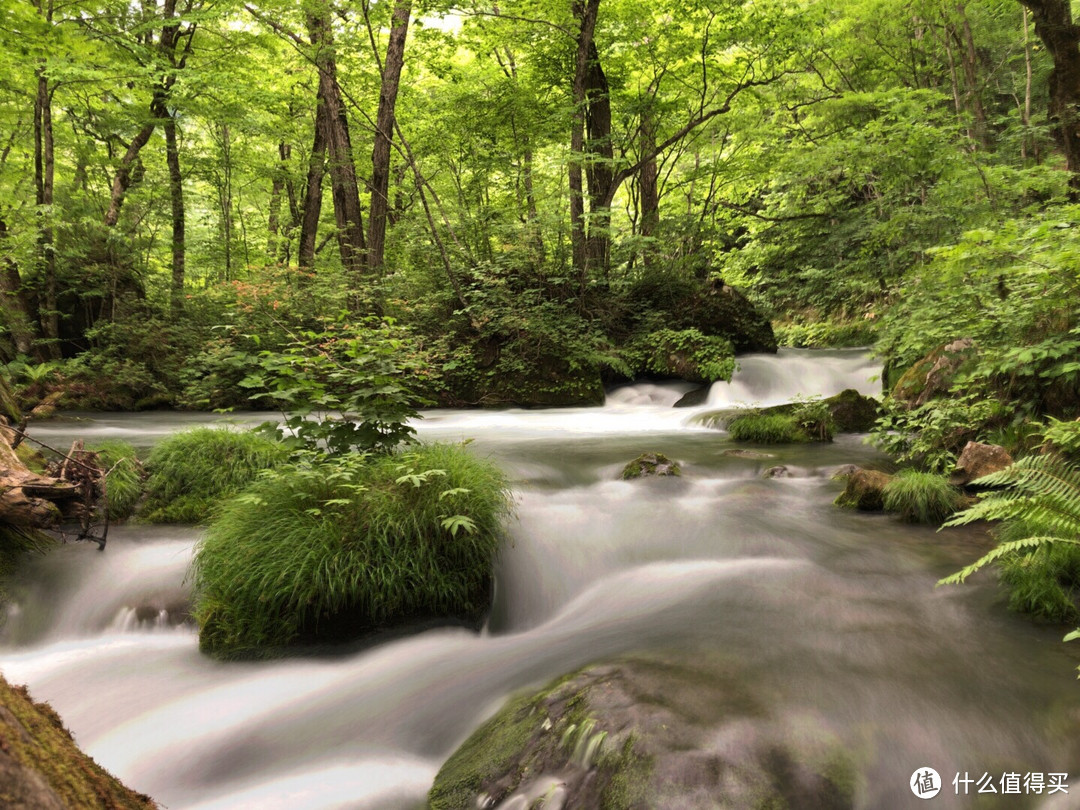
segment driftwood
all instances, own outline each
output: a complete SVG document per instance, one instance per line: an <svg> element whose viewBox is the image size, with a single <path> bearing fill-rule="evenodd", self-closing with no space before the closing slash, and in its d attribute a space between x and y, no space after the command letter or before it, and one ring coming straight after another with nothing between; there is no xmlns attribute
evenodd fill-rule
<svg viewBox="0 0 1080 810"><path fill-rule="evenodd" d="M10 391L0 377L0 405L4 405L4 414L0 416L0 527L6 525L22 530L44 530L55 529L68 522L78 522L80 526L79 539L94 539L103 548L105 537L92 536L92 521L98 510L94 506L104 495L104 474L95 454L84 451L81 442L76 442L60 463L50 468L50 475L42 475L30 470L14 450L25 436L22 430L9 422L9 418L18 416L11 404Z"/></svg>

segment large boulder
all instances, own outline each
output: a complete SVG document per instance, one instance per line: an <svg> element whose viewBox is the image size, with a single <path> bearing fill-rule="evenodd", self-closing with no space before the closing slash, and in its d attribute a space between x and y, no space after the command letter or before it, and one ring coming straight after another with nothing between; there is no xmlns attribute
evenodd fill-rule
<svg viewBox="0 0 1080 810"><path fill-rule="evenodd" d="M997 445L969 441L963 449L952 473L949 480L951 485L965 487L974 483L980 478L1005 469L1013 463L1013 458L1004 448Z"/></svg>
<svg viewBox="0 0 1080 810"><path fill-rule="evenodd" d="M959 372L972 364L977 356L977 346L973 340L964 338L939 346L909 368L898 380L892 391L892 398L910 408L916 408L935 398L948 392Z"/></svg>
<svg viewBox="0 0 1080 810"><path fill-rule="evenodd" d="M862 511L882 511L884 507L884 489L893 477L886 473L875 470L859 468L847 476L847 484L845 490L835 501L836 505L856 509Z"/></svg>
<svg viewBox="0 0 1080 810"><path fill-rule="evenodd" d="M876 399L862 395L854 389L845 390L825 400L834 424L835 431L839 433L863 433L871 430L880 414L880 404Z"/></svg>
<svg viewBox="0 0 1080 810"><path fill-rule="evenodd" d="M649 659L590 667L535 694L514 699L465 742L442 767L429 794L430 810L460 810L464 808L573 808L577 810L669 808L704 810L718 807L805 810L845 810L853 807L857 775L853 756L820 722L792 724L771 715L766 696L748 695L746 688L708 662L689 661L673 664Z"/></svg>
<svg viewBox="0 0 1080 810"><path fill-rule="evenodd" d="M5 810L93 810L97 808L112 810L145 810L159 807L151 798L131 791L79 749L55 712L46 704L34 703L25 688L11 686L0 675L0 800Z"/></svg>

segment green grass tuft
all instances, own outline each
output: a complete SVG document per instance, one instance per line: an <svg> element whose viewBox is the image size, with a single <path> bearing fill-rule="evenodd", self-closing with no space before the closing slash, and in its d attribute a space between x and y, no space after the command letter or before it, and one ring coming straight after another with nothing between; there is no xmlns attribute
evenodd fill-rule
<svg viewBox="0 0 1080 810"><path fill-rule="evenodd" d="M761 444L779 444L805 442L808 438L794 416L786 414L765 414L750 412L737 417L730 422L727 427L729 435L734 441Z"/></svg>
<svg viewBox="0 0 1080 810"><path fill-rule="evenodd" d="M137 452L133 446L125 442L113 440L108 440L87 449L97 453L100 464L107 475L105 482L109 520L123 520L132 516L142 495L145 476L145 471L137 456Z"/></svg>
<svg viewBox="0 0 1080 810"><path fill-rule="evenodd" d="M884 507L886 511L899 513L905 521L916 523L939 524L960 507L960 492L942 476L910 469L899 471L886 485L883 491Z"/></svg>
<svg viewBox="0 0 1080 810"><path fill-rule="evenodd" d="M170 523L195 523L207 520L216 505L236 494L251 482L260 470L270 469L285 463L289 452L282 444L254 433L208 428L200 428L172 435L155 446L148 459L147 499L138 516L147 522Z"/></svg>
<svg viewBox="0 0 1080 810"><path fill-rule="evenodd" d="M479 618L489 605L492 562L502 535L502 522L509 509L507 483L500 470L458 446L436 444L387 455L340 457L331 462L310 460L264 473L245 491L224 505L197 549L193 566L195 609L202 650L225 658L266 654L295 641L340 640L395 623L434 617Z"/></svg>

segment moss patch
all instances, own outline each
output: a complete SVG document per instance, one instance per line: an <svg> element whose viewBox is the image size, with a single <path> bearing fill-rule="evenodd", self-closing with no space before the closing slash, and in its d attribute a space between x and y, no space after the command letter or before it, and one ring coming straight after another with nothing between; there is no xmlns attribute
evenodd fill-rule
<svg viewBox="0 0 1080 810"><path fill-rule="evenodd" d="M12 687L0 675L0 805L13 810L44 810L69 808L121 810L158 807L149 797L128 789L79 749L57 715L48 704L34 703L24 687Z"/></svg>
<svg viewBox="0 0 1080 810"><path fill-rule="evenodd" d="M661 453L649 452L640 455L625 465L620 476L625 480L628 480L646 476L682 476L680 464Z"/></svg>
<svg viewBox="0 0 1080 810"><path fill-rule="evenodd" d="M806 442L810 439L807 434L799 425L793 415L777 413L769 414L756 412L748 412L737 416L728 423L727 429L733 441L760 444L780 444Z"/></svg>
<svg viewBox="0 0 1080 810"><path fill-rule="evenodd" d="M909 469L901 471L889 480L882 490L883 506L886 511L898 513L907 522L938 525L960 507L960 492L942 476Z"/></svg>

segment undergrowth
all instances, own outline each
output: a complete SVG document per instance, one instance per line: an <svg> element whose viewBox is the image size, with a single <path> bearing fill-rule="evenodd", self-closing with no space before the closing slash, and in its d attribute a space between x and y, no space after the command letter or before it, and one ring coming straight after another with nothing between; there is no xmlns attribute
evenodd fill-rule
<svg viewBox="0 0 1080 810"><path fill-rule="evenodd" d="M173 523L193 523L205 521L216 504L236 494L253 480L259 471L282 465L288 457L288 449L280 443L253 433L211 428L200 428L172 435L155 446L148 459L147 499L138 516L148 522Z"/></svg>
<svg viewBox="0 0 1080 810"><path fill-rule="evenodd" d="M98 455L99 462L106 474L105 485L108 508L108 516L110 520L123 520L132 516L142 495L145 471L138 459L135 447L125 442L113 440L108 440L89 448Z"/></svg>
<svg viewBox="0 0 1080 810"><path fill-rule="evenodd" d="M727 425L729 436L735 441L762 444L781 444L807 441L807 437L794 416L787 414L765 414L752 412L738 416Z"/></svg>

